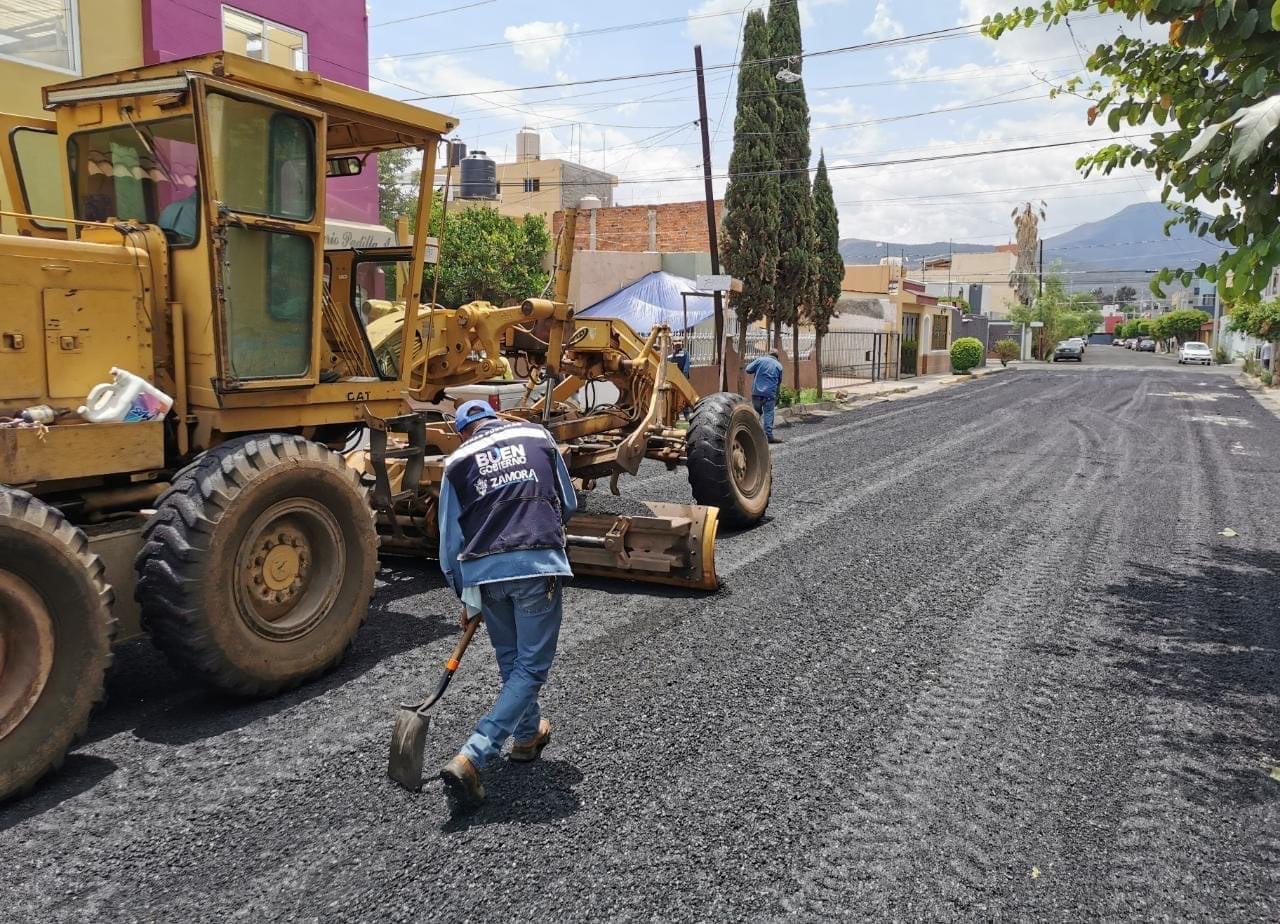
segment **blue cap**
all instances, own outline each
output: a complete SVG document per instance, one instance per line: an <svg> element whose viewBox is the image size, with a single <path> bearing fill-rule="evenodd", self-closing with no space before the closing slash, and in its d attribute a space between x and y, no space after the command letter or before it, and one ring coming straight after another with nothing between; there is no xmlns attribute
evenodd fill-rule
<svg viewBox="0 0 1280 924"><path fill-rule="evenodd" d="M498 415L491 405L485 401L476 399L465 402L457 410L454 420L455 431L461 433L478 420L487 418L496 419Z"/></svg>

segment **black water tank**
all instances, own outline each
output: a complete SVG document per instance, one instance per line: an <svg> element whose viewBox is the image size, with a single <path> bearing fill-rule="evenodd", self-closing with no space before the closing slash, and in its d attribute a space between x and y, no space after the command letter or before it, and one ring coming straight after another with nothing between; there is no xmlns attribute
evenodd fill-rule
<svg viewBox="0 0 1280 924"><path fill-rule="evenodd" d="M458 141L451 141L449 144L449 150L448 165L454 167L458 167L467 155L467 147L465 143Z"/></svg>
<svg viewBox="0 0 1280 924"><path fill-rule="evenodd" d="M461 180L460 197L464 199L497 199L496 163L483 152L478 150L473 152L461 161Z"/></svg>

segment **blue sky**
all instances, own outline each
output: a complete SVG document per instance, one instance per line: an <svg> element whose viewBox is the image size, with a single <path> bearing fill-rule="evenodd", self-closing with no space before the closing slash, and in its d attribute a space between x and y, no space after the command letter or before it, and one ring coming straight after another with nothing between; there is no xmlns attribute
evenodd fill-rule
<svg viewBox="0 0 1280 924"><path fill-rule="evenodd" d="M1009 6L1008 0L801 0L805 54L879 40L907 37L907 44L806 58L803 73L811 110L813 147L826 152L841 218L841 236L911 242L945 239L1001 244L1010 237L1010 211L1019 201L1043 199L1048 205L1047 235L1107 216L1130 203L1158 199L1158 182L1144 170L1081 181L1073 160L1109 137L1104 126L1086 126L1086 102L1071 97L1048 100L1048 82L1082 71L1089 48L1116 34L1124 20L1090 13L1074 20L1071 29L1027 30L997 42L962 32L924 41L909 37L972 23ZM736 58L742 23L748 0L654 0L646 4L589 4L559 0L369 0L372 90L400 98L451 95L418 103L461 117L460 138L500 159L513 157L515 131L525 124L541 130L544 157L565 156L616 174L618 204L683 201L702 197L695 83L691 74L569 86L574 81L692 67L694 43L702 43L707 73L714 173L726 171L732 136ZM1068 141L1086 144L1034 152L864 168L860 164Z"/></svg>

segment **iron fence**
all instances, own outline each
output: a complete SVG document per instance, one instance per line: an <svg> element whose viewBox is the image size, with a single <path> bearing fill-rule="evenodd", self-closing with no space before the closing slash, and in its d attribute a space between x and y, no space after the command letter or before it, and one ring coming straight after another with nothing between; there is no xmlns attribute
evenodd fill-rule
<svg viewBox="0 0 1280 924"><path fill-rule="evenodd" d="M823 377L880 381L899 378L901 337L897 334L856 331L832 331L823 338L821 362ZM714 364L715 338L713 331L692 331L683 338L693 366ZM748 361L768 352L770 345L766 332L752 328L747 338L743 359ZM801 329L799 339L799 358L809 359L817 345L814 332ZM784 327L782 337L783 350L789 354L792 349L791 330ZM737 342L736 331L731 329L725 335L736 348Z"/></svg>

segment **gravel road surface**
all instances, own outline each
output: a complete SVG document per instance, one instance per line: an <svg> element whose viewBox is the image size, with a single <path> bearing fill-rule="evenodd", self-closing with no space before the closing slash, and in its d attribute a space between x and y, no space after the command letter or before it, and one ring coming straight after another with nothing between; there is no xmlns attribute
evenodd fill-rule
<svg viewBox="0 0 1280 924"><path fill-rule="evenodd" d="M89 740L32 797L0 809L0 907L6 920L497 920L1024 919L1135 918L1275 920L1280 899L1280 624L1275 605L1280 564L1275 498L1280 423L1221 372L1162 364L1130 369L1086 365L1024 369L791 427L775 450L775 492L767 523L720 541L721 593L700 595L581 583L568 590L560 656L542 702L556 734L541 763L492 769L487 806L461 820L449 817L437 782L415 797L384 779L393 707L429 686L456 634L455 603L432 566L388 563L369 624L339 671L296 692L262 703L232 703L192 688L143 642L125 647ZM496 693L496 672L485 643L465 663L428 738L428 766L443 764ZM620 502L592 495L591 507L689 496L683 473L650 468Z"/></svg>

